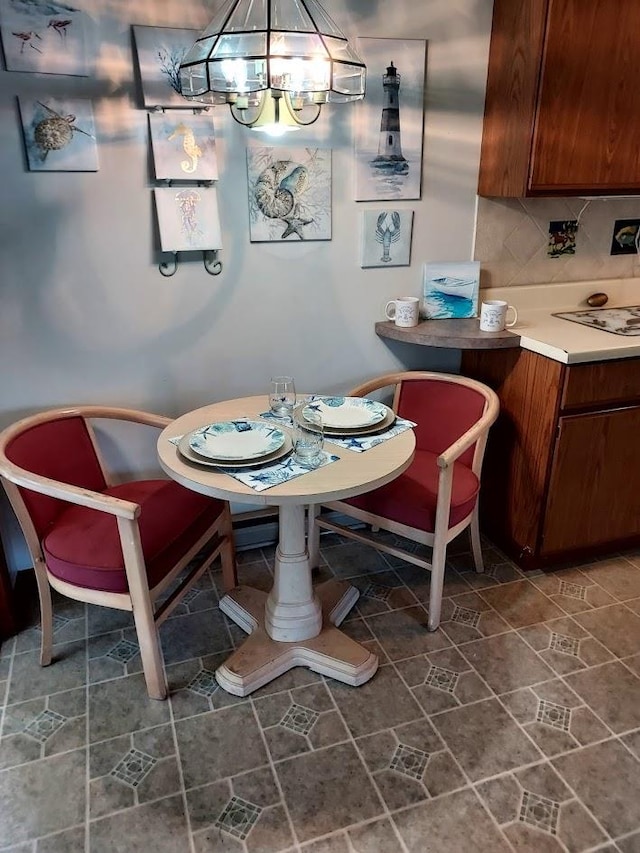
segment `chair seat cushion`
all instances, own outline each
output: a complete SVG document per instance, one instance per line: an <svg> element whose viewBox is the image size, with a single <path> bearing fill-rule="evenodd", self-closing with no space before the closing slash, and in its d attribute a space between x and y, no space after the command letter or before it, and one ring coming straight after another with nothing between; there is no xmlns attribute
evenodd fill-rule
<svg viewBox="0 0 640 853"><path fill-rule="evenodd" d="M350 499L345 502L372 514L432 533L435 529L436 506L439 470L437 466L437 454L424 450L417 450L411 466L397 478L386 485L372 491ZM468 516L474 508L481 483L471 469L459 462L454 462L454 468L449 527L453 527Z"/></svg>
<svg viewBox="0 0 640 853"><path fill-rule="evenodd" d="M225 505L223 501L206 497L184 488L174 481L160 480L147 480L127 483L105 489L102 493L139 504L141 511L138 522L150 589L158 584L175 565L180 558L206 531L213 524ZM71 505L61 513L43 539L43 549L48 569L55 577L80 587L119 593L128 593L128 587L116 518L104 512L75 505Z"/></svg>

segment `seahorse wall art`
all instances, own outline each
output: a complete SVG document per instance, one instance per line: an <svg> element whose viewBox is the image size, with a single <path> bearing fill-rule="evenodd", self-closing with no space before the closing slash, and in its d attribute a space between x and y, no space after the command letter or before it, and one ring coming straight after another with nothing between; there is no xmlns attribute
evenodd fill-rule
<svg viewBox="0 0 640 853"><path fill-rule="evenodd" d="M250 237L253 242L299 240L331 240L331 150L306 148L295 149L248 148L247 153L250 219Z"/></svg>
<svg viewBox="0 0 640 853"><path fill-rule="evenodd" d="M158 180L185 180L191 178L198 180L218 180L218 171L213 120L208 114L197 115L183 112L177 116L173 113L149 113L149 122L155 169L155 175Z"/></svg>

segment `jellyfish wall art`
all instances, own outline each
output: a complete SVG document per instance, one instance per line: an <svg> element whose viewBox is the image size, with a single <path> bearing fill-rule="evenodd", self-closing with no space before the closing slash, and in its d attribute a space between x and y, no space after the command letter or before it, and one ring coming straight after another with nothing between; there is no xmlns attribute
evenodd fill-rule
<svg viewBox="0 0 640 853"><path fill-rule="evenodd" d="M166 252L214 250L221 248L221 235L216 192L215 188L194 186L174 186L166 188L155 188L154 192L160 236L161 250Z"/></svg>

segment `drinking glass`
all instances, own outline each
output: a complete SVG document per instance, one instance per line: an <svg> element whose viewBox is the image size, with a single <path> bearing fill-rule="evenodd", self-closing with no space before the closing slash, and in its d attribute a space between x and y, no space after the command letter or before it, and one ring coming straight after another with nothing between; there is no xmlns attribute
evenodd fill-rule
<svg viewBox="0 0 640 853"><path fill-rule="evenodd" d="M293 414L293 447L295 460L303 464L312 466L319 463L324 443L324 433L321 413L309 408L307 403L303 403L295 407Z"/></svg>
<svg viewBox="0 0 640 853"><path fill-rule="evenodd" d="M296 401L296 396L294 380L291 376L277 376L271 378L270 384L269 401L270 410L275 415L279 417L291 417Z"/></svg>

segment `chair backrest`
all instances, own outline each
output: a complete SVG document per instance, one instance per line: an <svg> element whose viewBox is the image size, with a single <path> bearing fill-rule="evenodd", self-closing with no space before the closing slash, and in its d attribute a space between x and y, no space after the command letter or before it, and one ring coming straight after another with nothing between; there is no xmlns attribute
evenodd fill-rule
<svg viewBox="0 0 640 853"><path fill-rule="evenodd" d="M3 450L7 460L28 472L90 490L101 491L107 487L105 477L88 425L80 414L63 414L56 412L49 417L45 414L24 420L13 427L8 438L0 450L0 458ZM68 504L62 500L19 486L17 491L33 525L39 540L48 527Z"/></svg>
<svg viewBox="0 0 640 853"><path fill-rule="evenodd" d="M374 391L391 387L395 389L393 404L397 414L415 422L416 448L440 454L459 438L491 409L491 416L486 427L495 420L499 406L497 395L487 386L475 380L453 374L443 374L427 371L405 371L379 376L354 388L350 393L355 396L365 396ZM459 460L479 473L486 441L486 434L460 456Z"/></svg>
<svg viewBox="0 0 640 853"><path fill-rule="evenodd" d="M468 386L454 380L436 380L428 378L420 379L402 380L396 398L397 414L417 423L415 431L417 449L430 451L437 454L441 453L463 434L481 418L487 404L485 396L473 387ZM473 462L474 450L473 445L459 458L462 463L471 467Z"/></svg>

